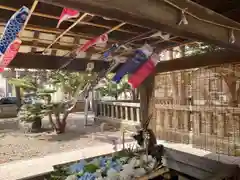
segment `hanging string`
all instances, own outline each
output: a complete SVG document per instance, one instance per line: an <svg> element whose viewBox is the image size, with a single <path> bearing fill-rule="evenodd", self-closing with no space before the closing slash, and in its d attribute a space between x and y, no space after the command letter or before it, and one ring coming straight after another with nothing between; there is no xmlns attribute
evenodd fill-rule
<svg viewBox="0 0 240 180"><path fill-rule="evenodd" d="M49 45L43 50L42 54L46 53L46 51L50 48L61 38L74 27L88 15L88 13L84 13L83 15L79 17L77 21L76 21L69 27L63 32Z"/></svg>
<svg viewBox="0 0 240 180"><path fill-rule="evenodd" d="M179 6L168 0L165 0L163 1L170 5L174 7L182 12L184 11L184 13L189 15L194 18L200 21L210 24L222 27L229 29L236 30L236 31L240 31L240 28L235 27L221 24L219 23L217 23L213 21L201 18L190 12L186 10L185 9L187 8L182 8ZM240 24L236 22L234 22L237 24Z"/></svg>
<svg viewBox="0 0 240 180"><path fill-rule="evenodd" d="M155 30L151 30L151 31L146 32L137 36L132 38L129 40L123 42L118 45L120 47L114 50L117 51L122 45L126 45L135 41L136 41L143 36L145 36L153 32ZM76 59L76 58L75 54L74 56L61 66L59 68L57 71L58 72L68 66L72 61ZM62 58L63 58L69 55L70 54L74 54L74 52L80 48L78 47L73 50L74 51L69 52L62 56ZM107 32L111 33L113 30L114 29L115 31L117 27L120 28L120 25L122 26L125 24L121 23L122 24L118 25L112 28L111 30L107 31ZM103 55L98 59L102 60L104 58ZM99 52L102 53L107 51L111 48L106 49L105 51Z"/></svg>

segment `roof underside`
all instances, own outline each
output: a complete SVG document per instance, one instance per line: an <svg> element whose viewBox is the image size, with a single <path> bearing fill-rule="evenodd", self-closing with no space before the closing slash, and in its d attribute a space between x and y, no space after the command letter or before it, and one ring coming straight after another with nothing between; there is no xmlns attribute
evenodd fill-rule
<svg viewBox="0 0 240 180"><path fill-rule="evenodd" d="M23 53L28 53L29 56L34 53L43 51L57 36L71 25L75 20L66 21L61 24L60 28L56 28L57 22L62 10L62 7L42 2L39 2L30 19L21 38L24 41L19 51ZM61 56L74 49L79 45L84 43L87 40L98 36L123 22L120 20L113 20L111 16L106 17L98 15L88 15L83 21L78 24L48 50L46 55L51 56ZM153 27L143 26L143 24L135 25L137 24L130 21L118 29L110 33L108 44L101 46L97 46L90 49L85 53L81 53L77 60L85 59L94 60L98 60L104 50L116 42L121 42L135 37L139 35L153 30ZM181 45L192 43L200 40L198 40L191 37L175 35L171 33L170 40L165 41L159 37L153 38L139 39L127 45L128 50L122 49L115 54L124 59L131 53L131 49L134 49L142 45L147 42L155 47L159 47L161 49L166 49L175 47ZM240 8L240 1L236 0L209 1L210 0L192 0L195 2L234 20L239 22L240 20L239 14ZM31 8L34 0L23 0L19 1L13 0L0 0L0 7L1 11L0 16L0 31L3 32L4 25L14 12L24 5ZM80 11L83 15L84 11L90 11L84 8ZM155 32L160 28L156 28ZM65 7L65 4L60 4ZM102 15L106 15L103 12ZM17 57L14 61L17 61ZM21 66L19 63L17 66ZM24 67L23 63L21 67Z"/></svg>

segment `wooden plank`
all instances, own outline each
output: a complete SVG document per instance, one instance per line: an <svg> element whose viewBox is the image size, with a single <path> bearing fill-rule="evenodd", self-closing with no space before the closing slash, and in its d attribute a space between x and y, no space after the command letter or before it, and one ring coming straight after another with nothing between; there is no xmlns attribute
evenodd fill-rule
<svg viewBox="0 0 240 180"><path fill-rule="evenodd" d="M65 7L77 8L91 13L100 15L114 19L122 20L122 21L147 27L161 30L178 36L187 37L201 41L205 41L211 43L228 48L231 48L236 50L240 50L240 31L236 30L234 33L236 39L235 43L229 43L229 34L232 27L240 28L240 25L232 20L226 18L219 14L201 6L191 1L187 0L181 0L183 1L175 0L164 0L160 1L152 0L133 0L129 1L115 0L108 1L88 0L74 0L76 1L68 0L40 0L47 3L59 5ZM188 12L192 13L197 16L197 18L187 14L186 17L188 21L188 25L178 25L181 17L181 9L186 9L186 7ZM232 26L227 28L219 25L219 24L223 24L227 26ZM214 21L214 23L209 23L209 21ZM173 5L169 4L173 2Z"/></svg>
<svg viewBox="0 0 240 180"><path fill-rule="evenodd" d="M39 69L50 69L55 70L59 68L71 58L69 57L62 57L43 55L27 53L18 53L15 59L10 63L9 68L20 68ZM103 69L109 68L109 64L110 63L97 60L91 60L84 58L77 58L69 64L66 68L67 70L72 71L85 71L89 62L93 62L94 63L94 67L93 71L95 72L99 72Z"/></svg>
<svg viewBox="0 0 240 180"><path fill-rule="evenodd" d="M208 66L212 66L225 64L230 63L235 63L239 62L240 58L240 52L236 52L223 50L224 51L205 53L207 54L195 55L197 56L184 57L176 59L169 61L165 61L159 62L156 68L156 72L158 73L171 71L187 69L203 67Z"/></svg>

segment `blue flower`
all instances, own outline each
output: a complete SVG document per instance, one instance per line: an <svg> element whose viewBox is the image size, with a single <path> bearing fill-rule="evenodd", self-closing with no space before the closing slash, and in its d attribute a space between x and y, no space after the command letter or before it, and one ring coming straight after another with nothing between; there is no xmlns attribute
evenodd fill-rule
<svg viewBox="0 0 240 180"><path fill-rule="evenodd" d="M95 180L96 178L94 174L86 172L85 174L84 172L84 175L77 179L80 180Z"/></svg>
<svg viewBox="0 0 240 180"><path fill-rule="evenodd" d="M84 167L86 163L84 160L82 160L78 163L74 164L69 167L70 172L74 173L78 173L84 170Z"/></svg>
<svg viewBox="0 0 240 180"><path fill-rule="evenodd" d="M104 167L107 161L107 158L103 157L101 157L99 158L100 166L100 167Z"/></svg>

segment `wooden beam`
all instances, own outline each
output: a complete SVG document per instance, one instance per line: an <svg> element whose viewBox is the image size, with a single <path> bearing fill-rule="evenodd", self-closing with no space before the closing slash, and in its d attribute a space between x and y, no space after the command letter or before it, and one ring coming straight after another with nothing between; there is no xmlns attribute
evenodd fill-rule
<svg viewBox="0 0 240 180"><path fill-rule="evenodd" d="M97 24L92 22L82 21L80 22L79 23L79 24L91 26L105 29L110 29L113 27L109 26L100 24ZM33 12L32 15L45 18L56 20L56 23L59 19L59 17L57 16L52 15L38 12ZM16 12L18 9L16 8L3 5L0 5L0 9L5 10ZM127 30L120 28L116 30L116 31L132 34L137 34L140 32L135 32ZM70 19L65 21L71 22L75 23L74 22L77 20ZM39 23L41 23L40 21Z"/></svg>
<svg viewBox="0 0 240 180"><path fill-rule="evenodd" d="M212 66L225 64L230 63L238 63L240 60L240 52L226 51L221 51L217 52L212 52L200 55L185 57L172 60L159 62L156 68L156 72L161 73L161 72L165 72L179 70L195 68L203 67L208 66Z"/></svg>
<svg viewBox="0 0 240 180"><path fill-rule="evenodd" d="M240 30L235 30L234 32L236 41L233 44L229 43L229 33L232 27L240 28L239 24L212 11L188 0L168 0L157 1L155 0L133 0L129 1L115 0L108 1L88 0L41 0L41 1L66 7L77 8L93 14L96 14L134 24L136 24L151 28L158 29L178 36L187 37L201 41L215 44L227 48L238 50L240 49ZM188 21L188 25L178 25L181 17L181 10L180 10L169 3L171 3L183 9L188 9L186 11L198 16L196 18L186 13L186 17ZM218 25L223 24L231 28L228 28ZM216 23L208 23L213 20Z"/></svg>
<svg viewBox="0 0 240 180"><path fill-rule="evenodd" d="M172 71L179 70L195 68L207 66L215 66L223 64L232 63L238 63L240 59L240 53L236 52L226 51L221 51L219 52L213 52L200 55L180 58L169 61L163 61L158 63L156 70L157 73ZM48 69L57 69L69 59L69 57L64 58L55 56L46 56L34 54L26 53L19 53L15 59L12 62L9 67L16 68L25 68ZM86 69L86 65L89 61L89 58L78 58L71 63L67 68L68 70L73 71L78 71ZM95 67L94 71L99 72L100 70L108 67L109 63L97 60L91 61L96 63L94 67ZM148 92L151 92L149 88ZM145 82L149 81L149 79Z"/></svg>
<svg viewBox="0 0 240 180"><path fill-rule="evenodd" d="M15 59L10 63L9 68L17 68L36 69L50 69L55 70L65 63L71 58L67 57L60 57L54 56L40 55L28 53L18 53ZM97 60L91 60L84 58L78 58L73 61L67 66L66 70L73 71L85 71L88 63L93 61L94 65L94 72L99 72L103 69L105 69L109 67L109 63Z"/></svg>

